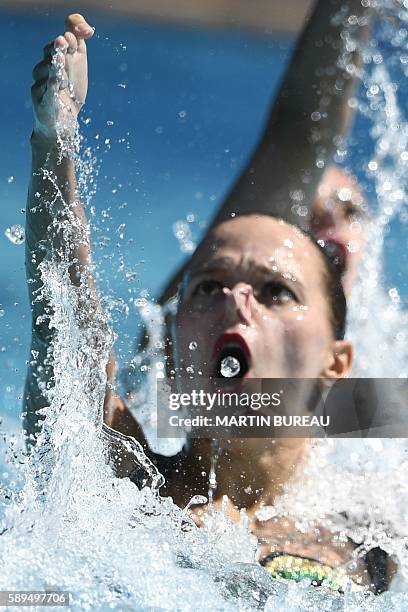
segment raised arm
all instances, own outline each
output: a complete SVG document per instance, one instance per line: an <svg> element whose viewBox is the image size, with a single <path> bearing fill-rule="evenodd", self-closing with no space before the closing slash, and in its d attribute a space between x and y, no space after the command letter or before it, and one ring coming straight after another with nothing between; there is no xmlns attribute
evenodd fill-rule
<svg viewBox="0 0 408 612"><path fill-rule="evenodd" d="M78 199L75 169L75 141L77 129L77 116L86 98L87 90L87 61L85 40L93 35L93 30L80 15L70 15L66 21L66 31L45 46L42 60L34 67L32 94L34 125L31 141L32 151L32 169L26 211L26 271L32 315L32 335L30 361L24 396L25 428L31 443L40 426L41 418L37 412L47 404L46 391L52 383L53 372L51 350L52 331L48 327L47 315L50 307L45 297L41 293L43 284L41 279L40 264L53 248L55 254L62 245L64 238L58 224L69 218L79 234L78 239L72 243L70 257L73 263L70 270L71 281L75 284L80 283L80 273L89 267L89 244L84 210Z"/></svg>
<svg viewBox="0 0 408 612"><path fill-rule="evenodd" d="M307 226L306 209L310 209L325 166L331 159L342 138L347 134L353 115L349 101L353 94L358 80L359 52L369 33L371 21L371 10L363 8L361 0L318 0L301 34L275 100L271 108L262 137L254 153L213 220L213 224L230 217L231 213L238 215L253 212L265 213L281 217L292 223ZM304 206L302 214L298 215L298 205Z"/></svg>
<svg viewBox="0 0 408 612"><path fill-rule="evenodd" d="M99 300L91 272L90 238L84 209L79 200L76 175L78 126L77 117L87 95L87 60L85 39L92 37L93 30L79 13L67 17L65 33L49 43L44 49L44 58L34 69L32 95L34 115L34 128L31 140L32 148L32 171L28 194L26 222L26 269L32 315L32 331L31 352L24 396L25 428L29 445L35 442L36 433L40 430L42 417L38 412L48 404L48 389L53 386L53 361L52 348L53 332L49 327L50 304L43 292L43 280L41 274L41 263L50 256L67 264L67 273L72 284L84 288L85 303L79 304L81 325L86 328L100 311ZM143 456L138 445L127 436L134 436L146 447L144 437L136 422L127 418L128 414L122 401L112 390L115 377L114 357L112 352L107 367L107 385L105 395L103 432L118 476L130 476L140 483L148 478L157 479L157 471L151 467L149 460ZM118 434L111 428L120 429L123 435Z"/></svg>

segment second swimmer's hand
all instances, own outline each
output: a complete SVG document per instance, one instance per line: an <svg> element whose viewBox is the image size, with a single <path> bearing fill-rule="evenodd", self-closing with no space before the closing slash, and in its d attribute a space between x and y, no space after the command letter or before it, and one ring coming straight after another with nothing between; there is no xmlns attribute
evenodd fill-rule
<svg viewBox="0 0 408 612"><path fill-rule="evenodd" d="M70 136L75 132L77 116L86 98L88 83L87 56L85 40L91 37L94 31L80 14L72 14L67 17L65 34L57 37L44 47L44 59L34 67L33 73L34 83L32 90L32 97L34 116L34 134L39 139L49 142L55 142L57 138L63 139Z"/></svg>

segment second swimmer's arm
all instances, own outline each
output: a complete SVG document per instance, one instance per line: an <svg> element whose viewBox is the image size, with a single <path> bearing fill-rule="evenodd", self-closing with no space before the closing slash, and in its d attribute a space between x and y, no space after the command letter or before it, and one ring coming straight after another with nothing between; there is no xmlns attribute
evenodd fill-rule
<svg viewBox="0 0 408 612"><path fill-rule="evenodd" d="M363 8L361 0L318 0L300 37L270 112L261 140L246 167L218 212L213 223L229 218L231 214L264 213L281 217L289 222L307 226L307 215L297 215L295 204L301 204L306 211L312 205L317 186L326 164L330 162L340 138L346 135L354 114L349 102L356 86L361 46L369 34L372 18L371 9ZM345 33L353 27L350 37L356 45L355 52L350 52L352 42L346 51Z"/></svg>
<svg viewBox="0 0 408 612"><path fill-rule="evenodd" d="M360 0L318 0L299 39L275 100L272 105L261 139L247 164L211 222L212 226L235 215L253 213L274 215L295 224L308 227L308 215L299 216L294 205L299 204L308 212L314 200L315 192L324 169L322 164L316 165L318 156L326 164L330 161L341 136L345 136L352 120L353 112L349 104L357 83L357 73L348 74L340 61L345 58L341 35L347 17L354 14L358 20L352 39L361 45L370 32L372 13L363 8ZM176 292L187 264L184 264L171 279L160 296L160 303L164 303ZM356 66L361 61L357 50L347 58Z"/></svg>

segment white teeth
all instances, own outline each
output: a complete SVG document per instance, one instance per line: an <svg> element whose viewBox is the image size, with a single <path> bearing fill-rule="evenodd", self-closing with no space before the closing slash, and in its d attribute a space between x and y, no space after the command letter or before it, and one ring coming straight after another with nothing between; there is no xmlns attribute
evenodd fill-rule
<svg viewBox="0 0 408 612"><path fill-rule="evenodd" d="M221 375L225 378L230 378L235 376L240 373L241 366L239 360L232 356L228 356L223 358L220 365L220 371Z"/></svg>

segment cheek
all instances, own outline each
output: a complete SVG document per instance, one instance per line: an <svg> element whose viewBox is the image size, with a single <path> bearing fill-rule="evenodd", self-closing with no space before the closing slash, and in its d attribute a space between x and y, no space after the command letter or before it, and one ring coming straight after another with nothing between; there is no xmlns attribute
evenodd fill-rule
<svg viewBox="0 0 408 612"><path fill-rule="evenodd" d="M272 373L290 378L313 377L319 376L325 364L331 336L331 331L328 320L326 324L327 315L325 305L320 303L321 311L316 307L307 309L298 306L272 314L264 311L262 316L258 317L256 328L247 331L248 339L257 350L259 361L257 372L259 376Z"/></svg>
<svg viewBox="0 0 408 612"><path fill-rule="evenodd" d="M191 314L186 309L182 309L177 316L175 330L177 355L182 364L186 366L191 365L197 367L201 366L205 362L209 355L214 342L212 330L214 326L212 321L212 317L210 311Z"/></svg>
<svg viewBox="0 0 408 612"><path fill-rule="evenodd" d="M359 223L352 223L350 226L350 230L348 236L347 247L349 260L359 261L362 257L366 242L366 238L363 232Z"/></svg>
<svg viewBox="0 0 408 612"><path fill-rule="evenodd" d="M360 255L365 243L365 237L362 226L360 222L351 222L347 220L342 226L337 229L336 234L337 238L342 242L347 249L349 257L359 254Z"/></svg>
<svg viewBox="0 0 408 612"><path fill-rule="evenodd" d="M290 373L298 377L311 377L318 376L325 365L327 355L330 341L330 326L326 324L323 316L319 316L316 312L311 311L301 315L297 314L288 321L285 328L285 338L284 342L286 365Z"/></svg>

